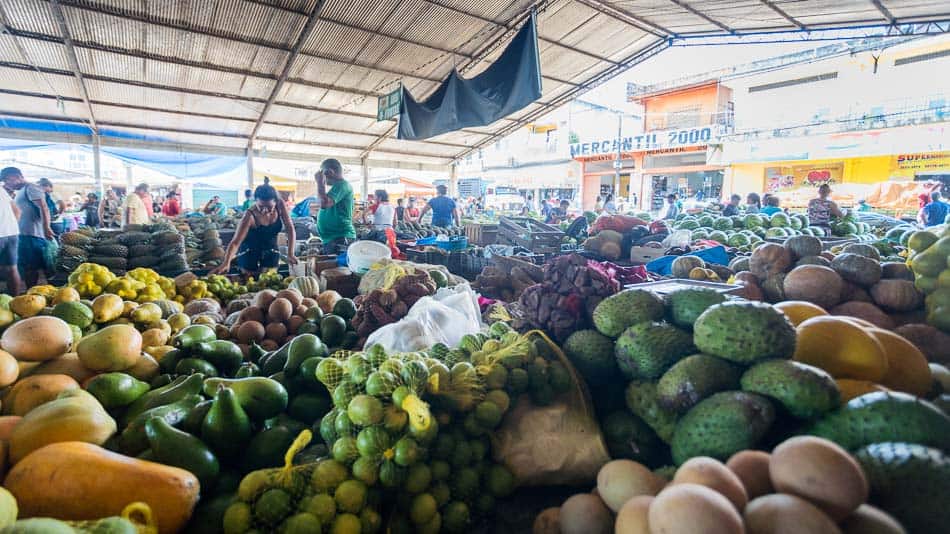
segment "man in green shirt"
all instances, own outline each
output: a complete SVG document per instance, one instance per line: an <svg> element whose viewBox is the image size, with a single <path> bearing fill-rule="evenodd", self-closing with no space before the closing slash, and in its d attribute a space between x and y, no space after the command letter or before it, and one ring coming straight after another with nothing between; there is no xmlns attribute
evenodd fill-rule
<svg viewBox="0 0 950 534"><path fill-rule="evenodd" d="M354 201L352 187L343 177L342 165L335 159L326 159L321 164L320 170L315 175L318 190L317 195L320 205L317 228L324 244L325 250L331 251L346 245L357 237L352 221ZM331 186L327 191L327 184Z"/></svg>

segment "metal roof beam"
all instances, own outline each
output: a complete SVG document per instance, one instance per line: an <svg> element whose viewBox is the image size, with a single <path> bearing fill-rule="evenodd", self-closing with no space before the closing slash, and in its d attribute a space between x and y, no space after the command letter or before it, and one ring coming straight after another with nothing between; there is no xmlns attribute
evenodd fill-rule
<svg viewBox="0 0 950 534"><path fill-rule="evenodd" d="M464 157L489 144L498 138L506 135L534 121L551 109L563 105L588 89L605 82L624 72L630 68L654 56L670 46L668 39L659 39L628 57L619 65L606 69L582 82L583 88L569 91L549 103L542 104L540 108L536 109L520 119L496 132L470 149L455 156L456 160Z"/></svg>
<svg viewBox="0 0 950 534"><path fill-rule="evenodd" d="M662 26L657 25L635 15L629 11L600 0L576 0L580 3L588 7L606 15L616 20L623 22L640 30L654 35L658 37L677 37L676 33Z"/></svg>
<svg viewBox="0 0 950 534"><path fill-rule="evenodd" d="M476 19L496 26L508 30L515 29L507 24L498 22L490 18L458 8L437 0L424 0L426 3L440 7L444 9ZM539 34L538 39L540 42L557 47L604 62L618 65L619 63L594 53L583 50L576 47L559 42L556 40L544 37ZM470 59L474 56L468 56Z"/></svg>
<svg viewBox="0 0 950 534"><path fill-rule="evenodd" d="M807 29L805 25L790 15L772 1L770 0L760 0L760 2L766 6L786 20L800 29L803 30Z"/></svg>
<svg viewBox="0 0 950 534"><path fill-rule="evenodd" d="M682 0L668 0L672 3L717 27L731 34L735 34L735 30L716 20L703 13Z"/></svg>
<svg viewBox="0 0 950 534"><path fill-rule="evenodd" d="M87 109L89 123L93 131L97 132L98 128L85 83L79 67L78 61L67 24L58 0L51 0L51 10L60 32L66 49L67 60L75 78L81 95Z"/></svg>
<svg viewBox="0 0 950 534"><path fill-rule="evenodd" d="M896 19L893 15L883 4L880 0L870 0L874 6L882 15L886 19L888 23L892 25L896 24Z"/></svg>
<svg viewBox="0 0 950 534"><path fill-rule="evenodd" d="M160 126L108 121L102 121L98 124L104 127L126 128L140 130L150 130L213 137L220 137L236 139L248 139L247 135L243 134L203 130L175 128ZM0 109L0 116L5 116L59 122L65 122L82 124L86 123L85 119L79 117L55 116L26 113ZM285 143L291 145L314 146L350 150L363 150L361 146L334 143L325 143L267 137L258 137L262 141ZM450 159L450 156L397 150L380 150L379 153L401 156ZM101 137L109 137L107 134Z"/></svg>
<svg viewBox="0 0 950 534"><path fill-rule="evenodd" d="M298 55L303 46L309 38L319 19L320 13L326 4L326 0L317 0L307 19L306 23L298 36L292 49L285 63L282 71L273 87L270 95L266 101L262 110L248 137L248 150L253 149L253 144L268 112L272 106L288 78L289 74Z"/></svg>

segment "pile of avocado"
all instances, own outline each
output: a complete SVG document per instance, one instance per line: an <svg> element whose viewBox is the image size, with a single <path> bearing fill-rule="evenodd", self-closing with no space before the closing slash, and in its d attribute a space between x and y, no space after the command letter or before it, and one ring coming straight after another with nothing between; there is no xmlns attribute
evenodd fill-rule
<svg viewBox="0 0 950 534"><path fill-rule="evenodd" d="M159 363L162 374L148 384L122 372L101 374L89 382L88 389L120 424L120 431L105 446L121 453L185 469L195 474L201 484L202 500L191 523L198 533L203 525L221 525L221 517L244 475L255 470L283 465L285 453L299 433L315 426L333 406L325 386L316 380L316 365L331 351L315 333L300 334L275 351L268 352L253 344L246 358L234 342L216 339L213 329L203 325L192 325L182 330L174 339L175 350L165 355ZM298 454L297 461L311 461L326 454L326 446L320 444L309 447ZM342 337L342 332L332 332L333 337Z"/></svg>
<svg viewBox="0 0 950 534"><path fill-rule="evenodd" d="M836 382L826 371L791 360L795 349L796 331L785 315L768 304L730 299L709 289L691 287L661 297L646 290L628 289L604 300L593 312L594 329L576 332L564 342L564 351L589 384L608 447L614 458L630 458L662 471L700 455L724 460L744 449L769 449L794 434L811 434L830 439L855 454L869 474L873 497L913 532L938 532L950 521L950 508L940 504L950 502L950 416L926 400L895 392L874 392L842 404ZM610 385L621 374L628 381L623 396L626 406L615 406L616 389Z"/></svg>

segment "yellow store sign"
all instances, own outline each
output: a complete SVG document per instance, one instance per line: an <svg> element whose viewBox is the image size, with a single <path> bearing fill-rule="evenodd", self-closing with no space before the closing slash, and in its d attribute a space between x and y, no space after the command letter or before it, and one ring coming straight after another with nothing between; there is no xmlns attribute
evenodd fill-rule
<svg viewBox="0 0 950 534"><path fill-rule="evenodd" d="M930 173L938 171L945 171L950 172L950 152L928 152L924 153L902 154L894 157L892 165L892 175L906 176L912 178L915 173Z"/></svg>

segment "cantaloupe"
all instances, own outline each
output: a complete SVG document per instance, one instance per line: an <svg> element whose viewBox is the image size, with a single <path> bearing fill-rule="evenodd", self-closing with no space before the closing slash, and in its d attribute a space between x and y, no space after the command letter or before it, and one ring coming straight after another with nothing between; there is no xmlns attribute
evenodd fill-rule
<svg viewBox="0 0 950 534"><path fill-rule="evenodd" d="M829 316L819 316L807 320L797 326L797 340L795 353L792 359L823 369L836 378L849 378L879 382L888 372L888 361L883 347L874 336L856 323L844 318Z"/></svg>

